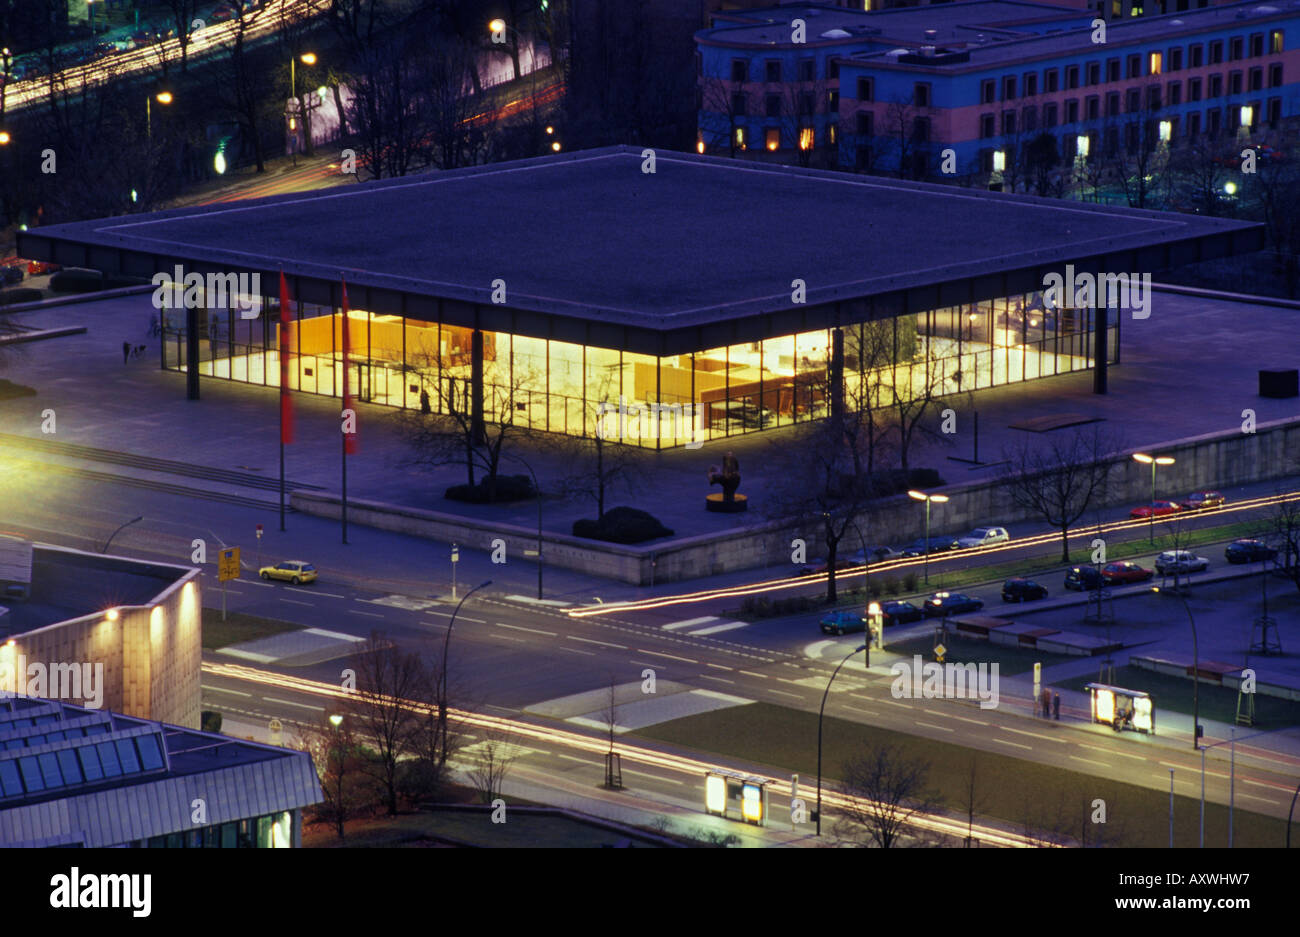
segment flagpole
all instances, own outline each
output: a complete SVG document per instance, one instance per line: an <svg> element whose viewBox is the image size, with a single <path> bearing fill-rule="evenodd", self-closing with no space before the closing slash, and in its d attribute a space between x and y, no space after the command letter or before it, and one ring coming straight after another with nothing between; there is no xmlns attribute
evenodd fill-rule
<svg viewBox="0 0 1300 937"><path fill-rule="evenodd" d="M341 434L342 470L342 544L348 544L347 511L348 507L347 488L347 438L345 434ZM344 374L345 382L348 376Z"/></svg>

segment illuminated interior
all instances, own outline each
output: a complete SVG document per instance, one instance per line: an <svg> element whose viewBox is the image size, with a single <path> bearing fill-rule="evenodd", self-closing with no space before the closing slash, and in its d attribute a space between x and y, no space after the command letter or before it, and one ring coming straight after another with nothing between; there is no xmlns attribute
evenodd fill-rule
<svg viewBox="0 0 1300 937"><path fill-rule="evenodd" d="M829 414L831 331L821 330L663 357L491 331L483 332L484 418L489 422L508 420L536 429L575 436L602 435L640 446L663 447L732 436L818 419ZM1040 291L844 326L844 397L848 409L887 407L896 398L941 397L1091 368L1092 336L1091 310L1047 310ZM468 408L473 334L469 328L353 310L348 317L350 351L349 390L357 401L439 413ZM263 316L245 321L235 311L213 310L201 324L199 365L204 376L278 387L280 326L273 302ZM286 336L291 350L289 382L294 391L338 397L342 391L342 315L331 308L302 303ZM173 312L164 323L164 365L171 370L186 370L184 316ZM1118 313L1110 311L1110 361L1118 361Z"/></svg>

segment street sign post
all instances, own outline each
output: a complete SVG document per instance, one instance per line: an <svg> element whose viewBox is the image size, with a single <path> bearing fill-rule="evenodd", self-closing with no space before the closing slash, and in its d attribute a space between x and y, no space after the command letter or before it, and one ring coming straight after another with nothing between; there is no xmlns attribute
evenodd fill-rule
<svg viewBox="0 0 1300 937"><path fill-rule="evenodd" d="M222 584L222 620L226 621L226 590L225 583L229 580L240 578L240 547L228 547L219 551L219 580Z"/></svg>
<svg viewBox="0 0 1300 937"><path fill-rule="evenodd" d="M452 592L451 597L452 601L457 601L457 596L456 571L459 560L459 553L458 544L453 543L451 552L452 576Z"/></svg>
<svg viewBox="0 0 1300 937"><path fill-rule="evenodd" d="M261 567L260 558L260 544L263 534L263 524L258 523L255 529L257 544L257 568L259 571Z"/></svg>

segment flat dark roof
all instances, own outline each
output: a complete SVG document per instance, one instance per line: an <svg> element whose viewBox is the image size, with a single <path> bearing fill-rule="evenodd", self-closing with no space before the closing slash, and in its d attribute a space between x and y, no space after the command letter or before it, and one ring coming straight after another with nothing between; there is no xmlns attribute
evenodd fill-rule
<svg viewBox="0 0 1300 937"><path fill-rule="evenodd" d="M1262 248L1263 226L1229 220L1161 213L660 151L654 174L643 173L640 148L613 147L448 172L437 172L289 196L36 228L19 234L19 255L145 277L183 263L188 271L261 272L263 293L276 294L276 271L283 266L295 300L338 305L340 271L346 274L353 308L649 353L673 354L1041 287L1043 274L1072 262L1082 269L1140 272ZM794 279L806 281L806 304L791 302ZM505 280L506 304L492 304L493 280Z"/></svg>

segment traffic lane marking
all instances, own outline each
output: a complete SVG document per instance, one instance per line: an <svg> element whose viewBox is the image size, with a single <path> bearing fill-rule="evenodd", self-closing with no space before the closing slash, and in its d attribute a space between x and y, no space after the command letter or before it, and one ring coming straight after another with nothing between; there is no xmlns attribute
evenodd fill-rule
<svg viewBox="0 0 1300 937"><path fill-rule="evenodd" d="M518 626L511 625L500 622L494 622L495 626L509 629L537 634L550 637L555 637L558 633Z"/></svg>
<svg viewBox="0 0 1300 937"><path fill-rule="evenodd" d="M566 639L618 649L628 649L627 646L614 643L585 638L573 635L566 635Z"/></svg>
<svg viewBox="0 0 1300 937"><path fill-rule="evenodd" d="M1018 743L994 737L992 741L1003 744L1009 745L1027 750L1032 750L1031 746Z"/></svg>
<svg viewBox="0 0 1300 937"><path fill-rule="evenodd" d="M697 660L659 652L655 652L638 648L638 652L647 654L653 656L658 656L689 663L698 664Z"/></svg>

